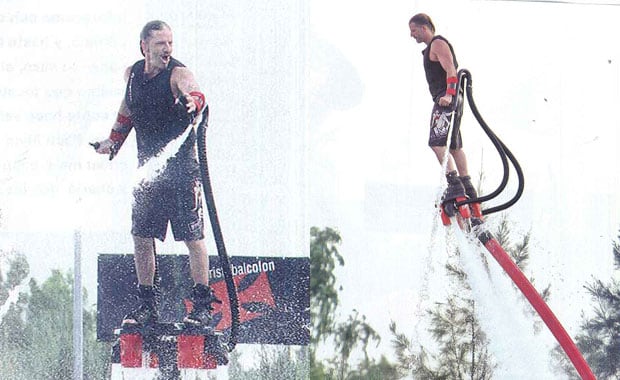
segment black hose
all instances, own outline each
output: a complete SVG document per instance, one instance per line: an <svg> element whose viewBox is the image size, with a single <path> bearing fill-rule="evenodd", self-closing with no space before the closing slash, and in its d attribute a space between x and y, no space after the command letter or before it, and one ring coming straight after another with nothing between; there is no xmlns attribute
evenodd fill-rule
<svg viewBox="0 0 620 380"><path fill-rule="evenodd" d="M497 150L502 161L503 169L503 175L502 180L497 189L487 195L455 203L457 207L466 204L486 202L498 196L505 188L508 182L509 174L509 168L508 161L510 161L515 169L518 179L518 189L514 196L508 201L502 204L482 211L485 215L504 210L516 203L523 193L524 185L524 176L521 168L515 157L501 140L495 134L486 123L478 110L472 95L471 73L466 68L458 71L457 93L459 93L464 85L468 103L476 119Z"/></svg>
<svg viewBox="0 0 620 380"><path fill-rule="evenodd" d="M515 169L517 173L518 181L518 186L517 191L513 197L508 201L500 205L490 208L483 210L483 214L486 215L496 212L505 210L515 204L520 198L523 192L524 188L524 176L521 168L518 162L515 157L505 145L506 144L501 143L503 147L504 152L508 157Z"/></svg>
<svg viewBox="0 0 620 380"><path fill-rule="evenodd" d="M197 146L203 190L205 195L205 199L220 262L223 272L230 303L231 319L231 327L229 341L227 345L228 350L231 351L235 348L238 340L238 333L240 324L239 309L239 304L237 292L233 277L230 261L227 254L215 204L210 178L207 162L206 141L206 134L209 112L207 104L202 113L202 119L198 125L197 130Z"/></svg>
<svg viewBox="0 0 620 380"><path fill-rule="evenodd" d="M502 161L504 175L500 184L496 190L485 196L481 196L471 201L471 203L482 203L497 197L505 188L508 182L509 170L508 161L503 148L504 147L500 140L488 126L479 112L473 100L471 80L471 74L466 70L460 70L459 73L462 78L462 81L467 83L465 89L468 102L474 116L497 150Z"/></svg>

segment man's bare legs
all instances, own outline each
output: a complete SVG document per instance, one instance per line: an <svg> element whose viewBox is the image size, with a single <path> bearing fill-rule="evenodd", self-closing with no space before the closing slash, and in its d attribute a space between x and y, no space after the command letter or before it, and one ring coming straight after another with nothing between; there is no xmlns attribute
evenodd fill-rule
<svg viewBox="0 0 620 380"><path fill-rule="evenodd" d="M448 199L453 199L464 194L470 198L477 198L477 193L471 182L470 175L469 177L466 155L462 149L450 149L449 154L447 154L446 173L446 177L448 182L448 189L444 195ZM431 147L441 165L443 161L446 156L446 146L433 146Z"/></svg>
<svg viewBox="0 0 620 380"><path fill-rule="evenodd" d="M447 158L448 160L446 167L446 174L456 170L461 177L468 175L468 170L466 156L462 149L450 149L450 153ZM432 146L431 148L435 154L440 164L442 164L446 153L446 146Z"/></svg>
<svg viewBox="0 0 620 380"><path fill-rule="evenodd" d="M456 168L460 177L463 177L468 176L468 171L466 155L462 149L451 149L449 154L453 157L455 164L456 162Z"/></svg>
<svg viewBox="0 0 620 380"><path fill-rule="evenodd" d="M144 238L133 235L134 245L134 263L136 270L138 282L138 292L141 302L139 306L124 317L122 322L123 326L127 324L132 325L137 324L142 325L156 322L159 318L158 309L158 299L157 292L154 286L155 274L155 263L154 238Z"/></svg>
<svg viewBox="0 0 620 380"><path fill-rule="evenodd" d="M154 282L155 268L154 238L145 238L134 236L134 260L139 285L152 286ZM206 246L204 240L199 240L195 241L185 241L189 254L191 277L196 284L201 284L208 285L209 280L208 277L209 265Z"/></svg>
<svg viewBox="0 0 620 380"><path fill-rule="evenodd" d="M189 251L189 255L191 276L195 284L192 289L192 293L191 297L193 304L192 311L186 315L182 322L194 325L207 325L211 320L211 313L213 309L212 303L222 303L216 297L213 291L209 286L209 264L205 241L203 239L194 241L186 241L185 243Z"/></svg>
<svg viewBox="0 0 620 380"><path fill-rule="evenodd" d="M209 269L209 264L206 246L204 239L193 241L186 241L185 243L189 251L189 255L191 276L195 284L199 284L208 285L209 281L208 275Z"/></svg>
<svg viewBox="0 0 620 380"><path fill-rule="evenodd" d="M155 268L155 260L154 239L133 236L134 244L134 260L139 286L140 296L143 301L143 305L125 317L122 324L142 324L157 317L157 305L156 292L154 288ZM196 241L184 241L188 249L191 277L195 284L192 290L192 298L194 305L192 312L183 320L187 323L198 324L209 323L212 302L219 302L208 285L209 281L209 264L205 241L201 239Z"/></svg>
<svg viewBox="0 0 620 380"><path fill-rule="evenodd" d="M149 286L153 286L155 273L155 263L154 240L153 238L143 238L133 235L134 245L134 261L139 285Z"/></svg>
<svg viewBox="0 0 620 380"><path fill-rule="evenodd" d="M446 156L446 147L444 146L431 146L431 148L435 154L441 166L443 163L444 159ZM451 154L448 154L447 157L446 171L447 173L456 170L454 160Z"/></svg>

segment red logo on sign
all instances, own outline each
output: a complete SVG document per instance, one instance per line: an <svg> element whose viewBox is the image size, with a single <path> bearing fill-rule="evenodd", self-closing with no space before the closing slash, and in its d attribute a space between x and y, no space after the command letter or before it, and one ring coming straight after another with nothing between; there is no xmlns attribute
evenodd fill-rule
<svg viewBox="0 0 620 380"><path fill-rule="evenodd" d="M242 274L234 277L235 286L238 290L238 295L240 316L240 324L260 317L267 312L274 310L276 308L274 296L266 273L262 272L252 280L253 275ZM216 329L221 331L231 327L231 314L225 281L219 281L210 285L216 296L223 303L214 303L213 315L215 320L219 320ZM192 304L186 300L186 307ZM248 279L251 283L247 284Z"/></svg>

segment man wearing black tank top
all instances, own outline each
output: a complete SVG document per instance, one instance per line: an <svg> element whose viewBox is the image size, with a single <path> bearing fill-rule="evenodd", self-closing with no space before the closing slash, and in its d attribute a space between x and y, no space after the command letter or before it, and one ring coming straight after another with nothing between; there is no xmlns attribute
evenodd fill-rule
<svg viewBox="0 0 620 380"><path fill-rule="evenodd" d="M169 221L175 240L185 242L189 252L190 271L194 284L191 294L193 309L185 318L183 322L194 325L206 324L211 320L212 302L218 302L209 286L209 265L204 236L204 227L199 166L196 158L195 133L193 129L186 133L193 117L205 107L205 99L192 73L183 64L172 57L173 45L172 31L165 22L156 20L145 24L140 36L140 50L144 58L126 69L125 78L127 82L125 96L121 103L116 121L108 138L98 143L97 152L103 154L116 153L131 130L135 129L139 164L141 167L162 152L169 143L186 134L185 140L173 157L167 160L165 167L156 177L142 182L134 191L135 200L132 207L132 234L134 242L134 259L138 282L139 302L135 309L124 317L122 325L143 325L156 322L159 316L158 305L158 291L156 287L155 238L164 241Z"/></svg>
<svg viewBox="0 0 620 380"><path fill-rule="evenodd" d="M430 126L429 145L441 164L445 156L448 143L448 129L453 117L452 137L450 142L446 174L448 186L443 200L452 200L466 195L470 198L477 198L476 191L472 184L468 173L466 156L463 150L462 137L460 131L460 125L463 103L462 94L456 94L457 74L458 65L452 45L443 37L435 34L434 24L428 15L420 13L412 17L409 22L411 37L419 43L423 43L427 46L423 51L423 60L426 77L434 105L432 112ZM453 102L457 102L456 107L452 108Z"/></svg>

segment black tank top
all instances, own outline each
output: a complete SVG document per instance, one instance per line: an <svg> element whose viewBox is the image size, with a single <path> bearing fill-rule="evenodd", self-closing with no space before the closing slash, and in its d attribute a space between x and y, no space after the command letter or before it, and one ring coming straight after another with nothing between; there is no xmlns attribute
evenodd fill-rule
<svg viewBox="0 0 620 380"><path fill-rule="evenodd" d="M190 123L190 119L183 106L175 105L175 99L171 89L170 81L172 70L176 67L185 67L182 63L172 58L166 69L149 79L144 73L145 61L141 59L132 66L125 94L125 101L130 111L136 135L139 166L141 166L149 159L160 153L167 144L183 134ZM179 170L188 169L193 172L198 170L195 151L195 133L193 129L174 158L169 161L166 171L171 174Z"/></svg>
<svg viewBox="0 0 620 380"><path fill-rule="evenodd" d="M446 87L446 72L438 61L430 61L430 52L432 43L437 39L441 39L447 43L453 56L453 61L455 68L458 68L458 63L452 46L443 36L435 36L423 51L423 62L429 89L434 101L437 102L439 98L445 95Z"/></svg>

